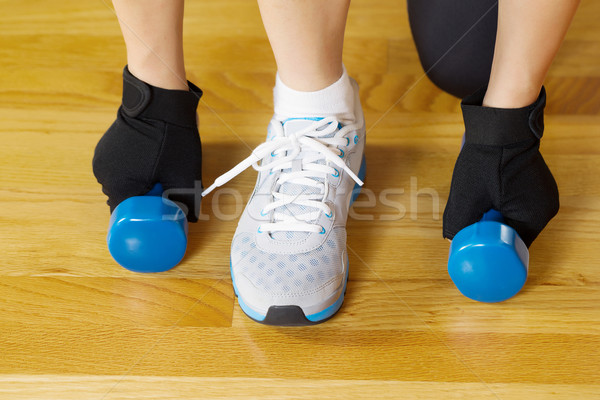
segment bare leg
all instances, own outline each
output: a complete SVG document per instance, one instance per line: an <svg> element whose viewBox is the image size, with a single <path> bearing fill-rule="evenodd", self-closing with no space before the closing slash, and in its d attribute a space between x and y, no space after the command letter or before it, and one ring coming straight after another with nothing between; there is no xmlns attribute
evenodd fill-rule
<svg viewBox="0 0 600 400"><path fill-rule="evenodd" d="M133 75L151 85L167 89L188 90L184 63L182 37L184 0L113 0L127 49L128 68Z"/></svg>
<svg viewBox="0 0 600 400"><path fill-rule="evenodd" d="M261 14L277 63L279 75L282 81L292 89L309 92L323 89L339 79L342 74L342 56L344 32L350 0L258 0Z"/></svg>
<svg viewBox="0 0 600 400"><path fill-rule="evenodd" d="M580 0L499 0L498 30L489 85L483 102L483 106L502 108L517 108L526 106L534 102L539 94L543 81L564 37Z"/></svg>

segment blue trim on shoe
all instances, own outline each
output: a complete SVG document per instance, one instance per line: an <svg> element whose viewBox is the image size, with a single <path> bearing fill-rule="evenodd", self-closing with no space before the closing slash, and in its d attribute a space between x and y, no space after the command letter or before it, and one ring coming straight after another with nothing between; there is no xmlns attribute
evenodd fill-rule
<svg viewBox="0 0 600 400"><path fill-rule="evenodd" d="M284 124L288 122L288 121L297 120L302 120L315 121L319 121L323 119L323 117L300 117L296 118L288 118L281 122Z"/></svg>
<svg viewBox="0 0 600 400"><path fill-rule="evenodd" d="M283 121L282 120L282 125L288 122L288 121L297 120L319 121L320 121L325 118L321 117L291 117L293 118L288 118ZM341 129L342 129L343 125L342 124L338 122L338 127L337 125L338 130Z"/></svg>

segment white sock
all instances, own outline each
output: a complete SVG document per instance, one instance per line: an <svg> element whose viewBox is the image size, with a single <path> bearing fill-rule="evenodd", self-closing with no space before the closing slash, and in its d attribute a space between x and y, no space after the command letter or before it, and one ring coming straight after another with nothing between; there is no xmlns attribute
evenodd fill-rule
<svg viewBox="0 0 600 400"><path fill-rule="evenodd" d="M314 117L325 117L334 116L337 120L343 124L353 123L355 120L354 110L355 96L354 89L344 66L343 73L341 77L331 85L323 89L312 92L304 92L291 89L282 82L278 73L276 77L276 84L273 91L274 95L274 104L275 118L281 121L291 118Z"/></svg>

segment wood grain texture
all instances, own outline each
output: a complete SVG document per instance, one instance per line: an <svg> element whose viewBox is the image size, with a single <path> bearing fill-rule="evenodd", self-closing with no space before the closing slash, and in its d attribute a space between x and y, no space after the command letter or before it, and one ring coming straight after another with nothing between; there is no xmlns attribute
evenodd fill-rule
<svg viewBox="0 0 600 400"><path fill-rule="evenodd" d="M123 379L117 376L75 376L53 375L36 376L24 375L6 375L0 378L1 388L0 395L6 394L15 400L34 400L51 398L67 398L76 392L87 398L102 398L114 400L122 400L136 398L159 399L169 398L204 399L248 399L248 387L260 388L260 398L269 400L310 399L344 399L353 398L386 399L397 399L400 392L403 399L462 398L520 400L524 398L541 398L553 400L570 400L574 392L587 399L598 399L595 385L492 384L487 385L467 383L414 382L406 381L332 380L240 378L151 377L128 376Z"/></svg>
<svg viewBox="0 0 600 400"><path fill-rule="evenodd" d="M441 238L441 218L463 127L458 100L440 91L424 76L409 31L405 3L388 0L354 0L350 10L345 47L345 65L360 84L368 131L366 188L353 208L348 224L350 279L345 305L334 319L315 327L286 329L261 326L244 316L236 302L229 277L229 246L241 209L254 184L255 172L247 171L226 186L233 195L216 192L202 203L203 221L191 225L187 257L177 268L161 274L137 275L114 264L105 246L108 207L90 168L94 145L113 120L119 103L125 51L109 0L48 2L33 0L13 2L0 1L0 128L0 397L6 399L410 399L600 399L600 227L600 24L600 2L584 0L547 79L548 110L542 150L561 188L561 211L531 248L530 276L521 294L502 304L479 304L461 296L446 274L448 243ZM263 141L271 112L275 65L255 2L240 0L205 0L186 2L185 47L189 78L206 91L198 109L204 153L204 180L209 184Z"/></svg>

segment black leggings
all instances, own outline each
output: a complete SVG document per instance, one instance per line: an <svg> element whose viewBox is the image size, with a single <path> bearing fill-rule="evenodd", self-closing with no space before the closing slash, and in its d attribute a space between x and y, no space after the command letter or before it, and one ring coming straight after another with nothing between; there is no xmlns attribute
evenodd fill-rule
<svg viewBox="0 0 600 400"><path fill-rule="evenodd" d="M488 83L491 69L496 35L498 10L496 0L408 0L408 10L411 29L421 63L431 81L443 90L461 99Z"/></svg>

